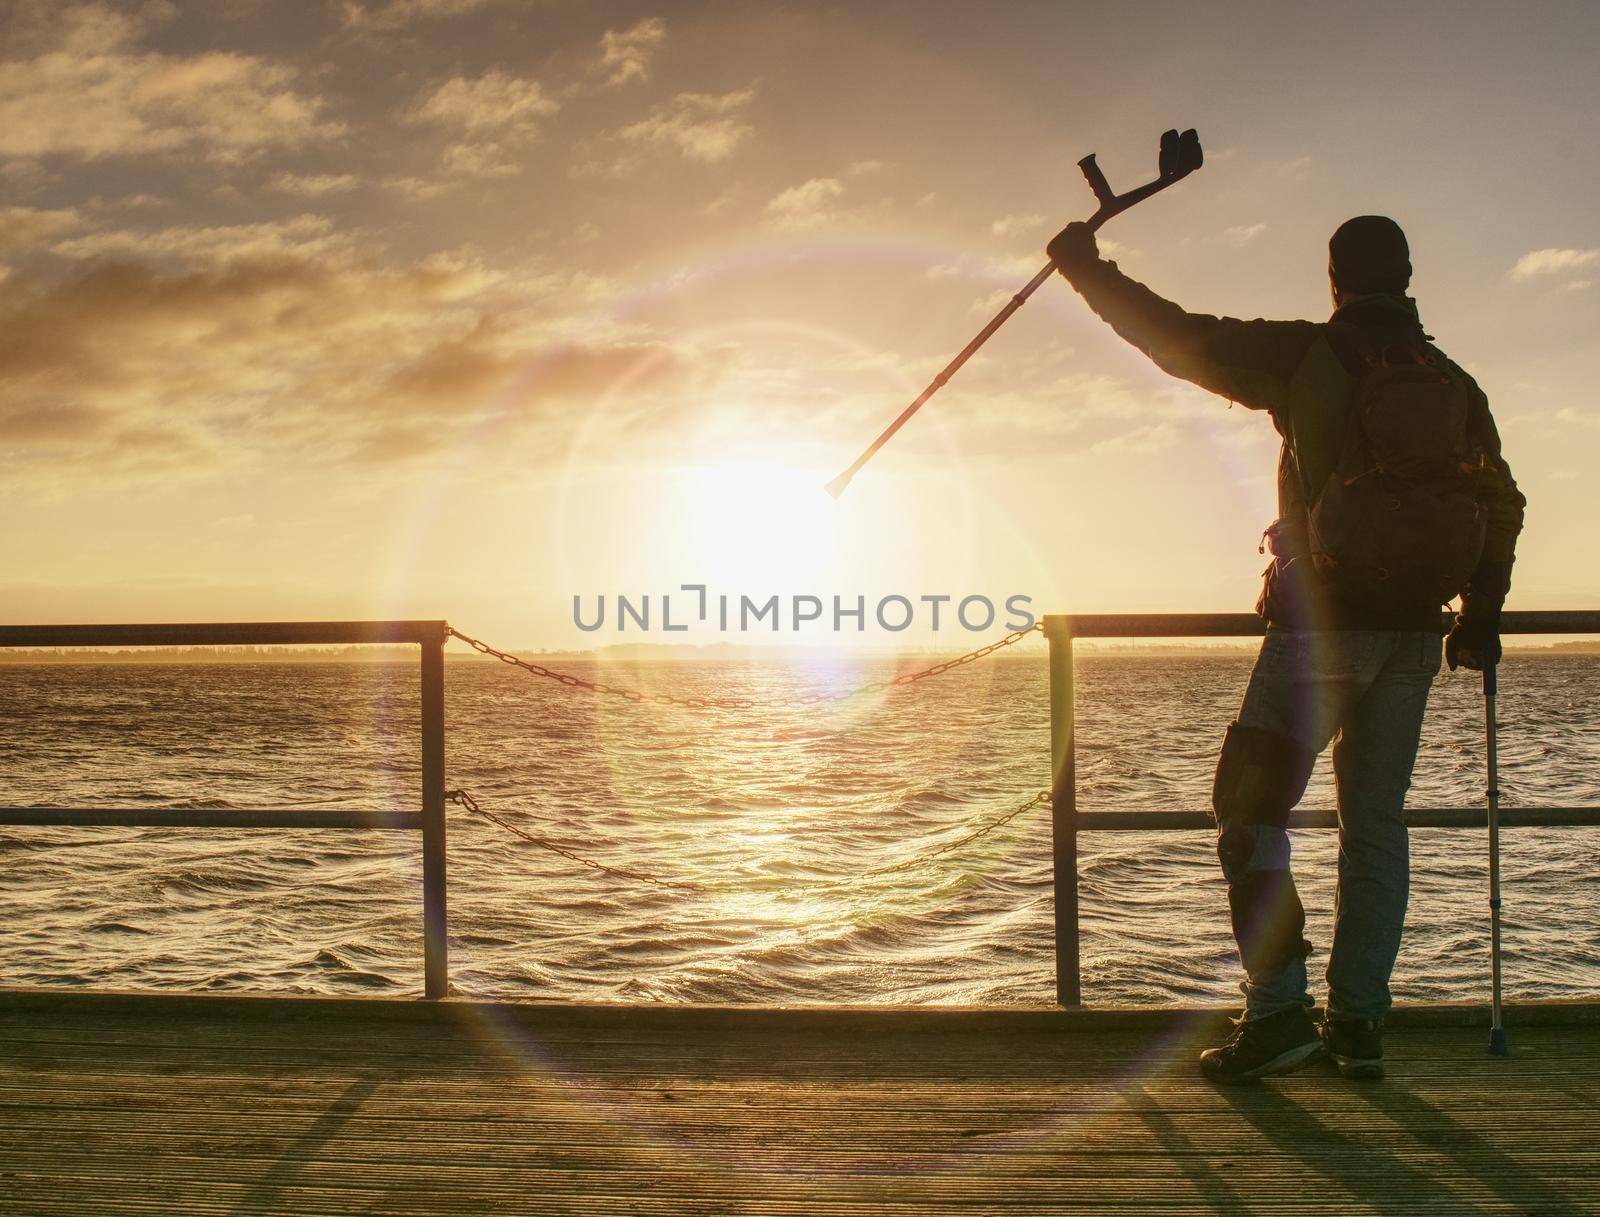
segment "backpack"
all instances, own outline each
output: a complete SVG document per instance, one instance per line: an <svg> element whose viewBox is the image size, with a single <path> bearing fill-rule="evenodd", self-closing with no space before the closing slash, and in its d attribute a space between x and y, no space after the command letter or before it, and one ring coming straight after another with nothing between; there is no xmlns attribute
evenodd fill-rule
<svg viewBox="0 0 1600 1217"><path fill-rule="evenodd" d="M1356 326L1340 326L1334 349L1357 380L1338 461L1322 486L1310 499L1308 517L1309 551L1314 567L1339 598L1352 605L1379 610L1444 604L1460 593L1475 570L1485 541L1486 515L1477 495L1486 455L1475 437L1476 388L1438 351L1417 334L1380 346Z"/></svg>

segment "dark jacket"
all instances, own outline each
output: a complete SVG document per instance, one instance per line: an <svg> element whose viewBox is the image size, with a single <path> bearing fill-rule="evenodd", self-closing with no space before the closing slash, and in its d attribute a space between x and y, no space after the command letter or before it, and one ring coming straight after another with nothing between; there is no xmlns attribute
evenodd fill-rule
<svg viewBox="0 0 1600 1217"><path fill-rule="evenodd" d="M1357 381L1347 326L1359 327L1377 347L1397 341L1425 339L1414 301L1405 296L1371 295L1347 300L1327 322L1246 320L1189 313L1122 273L1113 262L1101 260L1073 268L1068 278L1100 317L1165 371L1247 407L1267 411L1283 440L1278 467L1278 518L1269 532L1274 554L1257 607L1272 623L1289 628L1369 628L1438 629L1441 617L1438 604L1396 605L1381 612L1342 604L1318 580L1304 556L1308 487L1320 487L1338 460ZM1475 438L1487 457L1479 497L1486 510L1487 532L1480 573L1493 566L1496 575L1472 580L1481 587L1493 584L1502 599L1526 503L1504 459L1486 398L1471 377L1448 360L1448 374L1459 378L1475 400Z"/></svg>

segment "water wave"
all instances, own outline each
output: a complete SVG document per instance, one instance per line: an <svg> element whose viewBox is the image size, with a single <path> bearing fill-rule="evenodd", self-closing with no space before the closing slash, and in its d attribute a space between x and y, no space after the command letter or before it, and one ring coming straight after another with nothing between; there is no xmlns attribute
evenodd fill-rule
<svg viewBox="0 0 1600 1217"><path fill-rule="evenodd" d="M464 992L562 999L787 1003L940 1002L1047 1005L1055 995L1050 815L1041 807L961 848L938 852L1047 783L1049 690L1042 658L1016 655L856 702L754 713L676 709L594 698L481 661L448 665L449 778L516 822L598 860L690 887L650 885L580 865L452 809L449 864L453 981ZM12 983L336 993L416 991L421 986L420 845L412 834L305 830L9 828L0 838L9 916L0 922L0 967ZM10 805L205 808L289 806L416 808L420 785L414 664L0 666L0 775ZM1084 989L1090 1003L1192 1004L1236 998L1237 970L1211 841L1205 832L1086 832L1079 859ZM1081 809L1206 807L1216 746L1243 693L1245 657L1145 658L1084 655L1077 670L1077 785ZM1514 998L1600 996L1600 877L1591 861L1600 831L1514 829L1505 833L1507 991ZM1502 786L1511 805L1592 803L1600 760L1600 658L1512 657L1502 668ZM1401 1001L1480 998L1488 977L1482 832L1417 830L1410 924L1395 983ZM1436 686L1411 799L1413 806L1477 806L1483 789L1481 703L1475 678L1456 675ZM634 664L605 678L684 696L761 697L826 684L826 677L773 664ZM1304 831L1293 842L1318 968L1326 961L1336 835ZM1310 806L1334 805L1326 764L1307 793ZM895 666L867 664L861 680L892 674Z"/></svg>

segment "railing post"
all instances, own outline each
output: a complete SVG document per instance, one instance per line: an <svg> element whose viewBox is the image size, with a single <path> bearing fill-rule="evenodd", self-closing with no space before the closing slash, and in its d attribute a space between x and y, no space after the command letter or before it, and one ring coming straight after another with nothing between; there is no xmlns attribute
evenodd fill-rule
<svg viewBox="0 0 1600 1217"><path fill-rule="evenodd" d="M1074 676L1072 633L1067 617L1045 616L1044 629L1049 649L1052 778L1051 782L1057 1002L1063 1007L1081 1007L1081 993L1075 771Z"/></svg>
<svg viewBox="0 0 1600 1217"><path fill-rule="evenodd" d="M446 868L444 679L444 634L421 643L420 717L421 733L424 964L425 998L438 999L448 995L448 930Z"/></svg>

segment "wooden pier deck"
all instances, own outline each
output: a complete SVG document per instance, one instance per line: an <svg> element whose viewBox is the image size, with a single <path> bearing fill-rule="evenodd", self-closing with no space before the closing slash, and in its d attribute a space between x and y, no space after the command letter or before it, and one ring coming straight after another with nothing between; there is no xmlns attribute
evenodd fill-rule
<svg viewBox="0 0 1600 1217"><path fill-rule="evenodd" d="M1382 1083L1348 1084L1322 1066L1252 1089L1215 1089L1195 1076L1194 1052L1222 1024L1216 1015L1174 1013L688 1010L310 999L36 994L0 992L0 1212L8 1216L118 1214L802 1214L831 1217L879 1214L1378 1213L1569 1215L1600 1213L1600 1029L1594 1006L1513 1010L1511 1059L1488 1057L1484 1031L1459 1010L1405 1014L1391 1034L1391 1077Z"/></svg>

